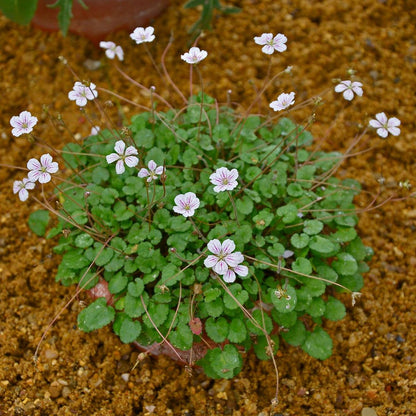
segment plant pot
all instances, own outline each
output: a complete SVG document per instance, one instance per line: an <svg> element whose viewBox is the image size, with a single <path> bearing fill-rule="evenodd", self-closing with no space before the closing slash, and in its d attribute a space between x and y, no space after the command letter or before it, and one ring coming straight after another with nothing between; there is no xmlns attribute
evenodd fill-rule
<svg viewBox="0 0 416 416"><path fill-rule="evenodd" d="M131 30L139 26L145 26L168 6L170 0L85 0L88 10L84 9L78 1L74 1L72 12L73 16L69 27L69 31L83 36L89 39L97 45L100 41L105 40L108 34L114 31L122 29ZM50 0L39 0L36 12L32 22L37 27L46 31L55 31L59 30L58 23L58 8L51 8L46 6L55 3Z"/></svg>

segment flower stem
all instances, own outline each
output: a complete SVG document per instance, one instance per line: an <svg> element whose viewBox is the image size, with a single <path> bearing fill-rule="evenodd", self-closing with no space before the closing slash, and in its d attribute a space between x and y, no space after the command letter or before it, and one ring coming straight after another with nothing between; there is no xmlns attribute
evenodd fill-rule
<svg viewBox="0 0 416 416"><path fill-rule="evenodd" d="M234 200L231 195L231 193L227 190L228 195L230 199L231 203L232 204L235 217L236 221L238 226L240 226L240 224L238 218L237 211Z"/></svg>
<svg viewBox="0 0 416 416"><path fill-rule="evenodd" d="M199 229L191 217L188 217L189 220L193 226L195 230L204 242L208 242L208 241Z"/></svg>

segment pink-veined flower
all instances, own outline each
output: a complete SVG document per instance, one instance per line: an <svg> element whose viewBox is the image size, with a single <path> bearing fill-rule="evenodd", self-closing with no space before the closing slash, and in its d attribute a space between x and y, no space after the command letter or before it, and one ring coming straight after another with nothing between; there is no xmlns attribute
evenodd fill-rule
<svg viewBox="0 0 416 416"><path fill-rule="evenodd" d="M14 181L13 186L13 193L16 194L18 193L19 198L22 202L27 200L29 195L28 190L30 190L34 189L35 185L35 183L31 181L27 178L25 178L21 181L17 181L19 180Z"/></svg>
<svg viewBox="0 0 416 416"><path fill-rule="evenodd" d="M190 64L196 64L200 62L207 57L208 53L204 50L201 50L197 47L191 47L189 51L181 55L181 59L185 61Z"/></svg>
<svg viewBox="0 0 416 416"><path fill-rule="evenodd" d="M39 160L32 158L27 162L27 168L29 169L28 178L31 182L48 183L51 179L51 174L55 173L59 170L58 163L53 161L52 157L48 152L47 154L43 154Z"/></svg>
<svg viewBox="0 0 416 416"><path fill-rule="evenodd" d="M378 135L383 138L387 137L389 133L396 137L400 134L400 130L398 127L401 123L399 119L395 117L388 118L384 112L376 114L375 119L370 120L369 125L376 129Z"/></svg>
<svg viewBox="0 0 416 416"><path fill-rule="evenodd" d="M121 46L115 44L114 42L110 41L101 41L99 45L101 48L105 49L105 52L106 56L110 59L114 59L116 55L117 57L120 61L123 61L124 57L124 52Z"/></svg>
<svg viewBox="0 0 416 416"><path fill-rule="evenodd" d="M287 48L286 44L287 40L287 37L280 33L275 36L271 33L264 33L258 37L254 37L255 43L259 45L263 45L262 52L269 55L273 54L275 50L279 52L284 52Z"/></svg>
<svg viewBox="0 0 416 416"><path fill-rule="evenodd" d="M98 96L98 92L96 90L96 85L90 82L88 86L78 81L74 85L73 89L68 94L68 98L73 101L75 101L78 106L82 107L86 105L88 100L94 100Z"/></svg>
<svg viewBox="0 0 416 416"><path fill-rule="evenodd" d="M110 164L116 162L116 174L122 174L125 172L125 168L124 163L129 167L133 167L137 165L139 161L138 157L135 157L138 153L137 149L133 146L126 147L126 145L123 140L120 140L115 143L114 149L117 153L112 153L106 156L107 163Z"/></svg>
<svg viewBox="0 0 416 416"><path fill-rule="evenodd" d="M200 201L193 192L188 192L184 194L180 194L175 197L174 201L176 205L172 208L175 212L184 216L185 217L189 217L194 215L195 211L200 205Z"/></svg>
<svg viewBox="0 0 416 416"><path fill-rule="evenodd" d="M25 134L32 132L33 128L37 123L38 119L34 116L32 116L30 112L26 111L22 111L18 116L14 116L10 119L10 123L13 128L12 133L15 137L19 137L20 135Z"/></svg>
<svg viewBox="0 0 416 416"><path fill-rule="evenodd" d="M130 35L131 39L132 39L137 43L135 44L140 44L146 42L152 42L155 38L154 32L154 28L151 26L145 28L141 27L137 27Z"/></svg>
<svg viewBox="0 0 416 416"><path fill-rule="evenodd" d="M218 193L220 192L234 189L238 185L237 180L239 175L237 169L232 169L231 171L224 167L222 167L218 169L217 168L216 172L210 175L210 180L212 184L216 185L213 190Z"/></svg>
<svg viewBox="0 0 416 416"><path fill-rule="evenodd" d="M344 80L346 81L341 81L335 88L335 92L340 93L342 92L343 94L344 99L350 101L354 98L354 94L361 96L363 95L362 84L361 82L357 82L355 81L353 82L349 80Z"/></svg>
<svg viewBox="0 0 416 416"><path fill-rule="evenodd" d="M162 166L157 166L157 165L152 159L148 164L148 169L142 167L138 173L138 177L144 178L147 177L147 182L151 182L153 180L158 178L158 175L161 175L164 171L164 167Z"/></svg>
<svg viewBox="0 0 416 416"><path fill-rule="evenodd" d="M280 111L285 109L289 107L295 103L295 94L296 93L292 92L288 94L287 93L283 93L278 96L276 100L270 103L270 107L275 111Z"/></svg>
<svg viewBox="0 0 416 416"><path fill-rule="evenodd" d="M204 261L204 265L208 268L212 268L217 275L222 275L225 282L230 283L235 281L236 275L245 276L248 274L248 267L239 264L244 261L244 256L239 252L234 252L235 248L235 244L232 240L226 239L222 244L218 239L214 239L208 242L207 247L212 254L207 256L207 257Z"/></svg>

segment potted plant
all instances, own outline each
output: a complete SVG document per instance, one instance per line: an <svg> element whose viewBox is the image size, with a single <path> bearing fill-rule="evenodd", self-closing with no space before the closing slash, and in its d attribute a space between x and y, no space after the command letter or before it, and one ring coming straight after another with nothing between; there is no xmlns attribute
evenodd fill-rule
<svg viewBox="0 0 416 416"><path fill-rule="evenodd" d="M270 105L271 110L264 116L250 113L258 98L246 111L236 112L229 103L221 104L204 93L201 83L198 93L187 96L177 89L185 104L180 108L174 108L152 88L144 88L149 96L149 107L135 115L123 130L94 128L89 137L27 162L28 176L14 183L13 189L22 201L32 198L46 209L31 214L30 227L39 234L45 234L51 211L59 220L48 233L49 238L60 237L54 251L63 256L55 279L66 286L74 284L78 286L74 299L84 288L96 299L78 314L79 329L90 332L109 324L124 343L134 342L154 353L160 347L188 365L199 364L209 377L231 379L242 369L244 352L252 347L259 359L272 361L276 367L275 354L282 340L323 361L332 354L332 341L323 326L326 319L341 320L346 312L340 293L349 293L354 304L373 251L363 244L356 230L359 211L353 200L361 191L358 181L336 178L337 171L353 147L346 153L321 151L313 145L313 138L305 126L298 125L285 116L295 106L295 93L282 91ZM88 106L99 103L101 93L93 83L76 81L67 97L88 114ZM381 137L400 134L399 119L379 113L369 123ZM286 51L286 36L267 34L254 38L266 55ZM32 133L37 118L25 111L11 119L14 135L30 134L34 140L40 140ZM180 56L190 68L190 88L194 73L208 56L206 51L194 47ZM350 101L363 94L362 83L345 79L337 84L334 91ZM138 43L154 41L153 28L138 28L130 35ZM109 58L123 57L118 45L102 43ZM162 65L166 80L175 86ZM267 79L261 93L273 82ZM45 184L54 180L54 190ZM41 199L34 188L41 188Z"/></svg>

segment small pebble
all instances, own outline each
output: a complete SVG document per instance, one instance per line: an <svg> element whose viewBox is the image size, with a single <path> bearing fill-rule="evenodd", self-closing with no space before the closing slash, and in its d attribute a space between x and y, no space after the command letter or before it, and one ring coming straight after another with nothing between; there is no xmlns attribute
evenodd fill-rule
<svg viewBox="0 0 416 416"><path fill-rule="evenodd" d="M361 416L377 416L377 414L375 410L371 408L367 407L364 407L361 412Z"/></svg>
<svg viewBox="0 0 416 416"><path fill-rule="evenodd" d="M123 373L121 376L122 379L126 382L128 382L130 374L128 373Z"/></svg>

